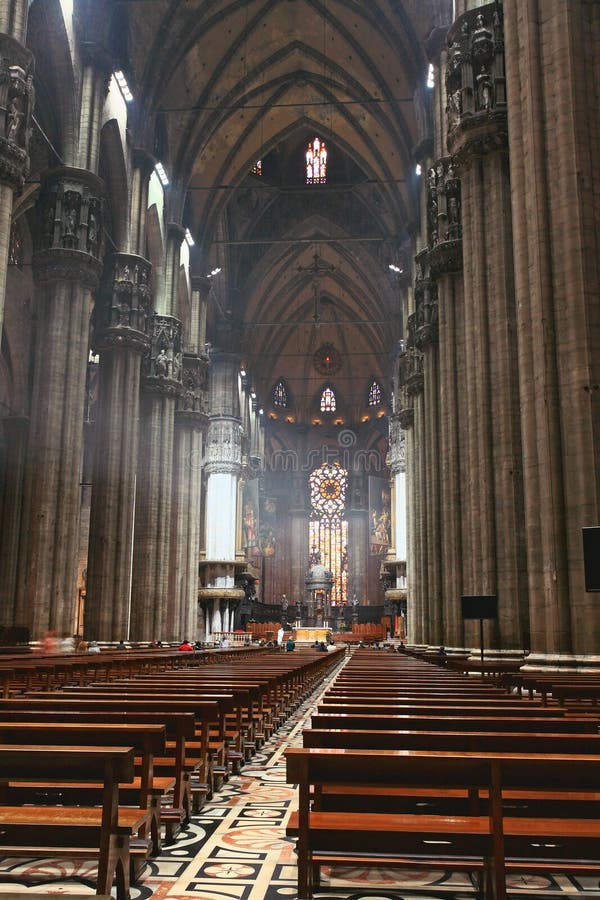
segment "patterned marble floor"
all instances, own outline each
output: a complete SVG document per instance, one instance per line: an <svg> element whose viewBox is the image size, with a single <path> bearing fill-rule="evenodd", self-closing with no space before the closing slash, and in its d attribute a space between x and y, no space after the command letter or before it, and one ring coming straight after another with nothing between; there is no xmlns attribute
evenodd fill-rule
<svg viewBox="0 0 600 900"><path fill-rule="evenodd" d="M211 803L206 804L187 830L148 866L140 882L132 888L132 900L192 898L196 900L284 900L297 897L294 841L285 837L285 823L296 802L296 790L285 783L285 747L301 744L301 732L326 685L323 685L243 769L241 776L232 777ZM472 900L477 896L467 875L385 870L344 869L324 870L321 889L315 896L321 900ZM54 860L27 862L5 859L0 862L0 893L93 894L94 867L76 861ZM509 882L510 897L553 898L559 896L600 897L598 880L590 878L575 879L559 875L552 878L512 876ZM41 879L34 885L26 882L27 876ZM11 883L2 883L3 874L11 879Z"/></svg>

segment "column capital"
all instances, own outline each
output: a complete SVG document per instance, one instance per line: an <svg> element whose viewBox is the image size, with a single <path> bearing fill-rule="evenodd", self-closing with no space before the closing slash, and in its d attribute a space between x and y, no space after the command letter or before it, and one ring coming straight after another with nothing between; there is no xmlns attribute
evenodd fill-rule
<svg viewBox="0 0 600 900"><path fill-rule="evenodd" d="M182 352L182 323L173 316L154 314L149 321L150 355L143 361L143 389L147 392L177 399L181 394L182 390L181 382L183 357Z"/></svg>
<svg viewBox="0 0 600 900"><path fill-rule="evenodd" d="M429 250L427 261L430 277L435 280L442 274L459 271L462 267L461 185L456 163L451 156L445 156L435 161L427 171L427 227Z"/></svg>
<svg viewBox="0 0 600 900"><path fill-rule="evenodd" d="M33 58L32 53L7 34L0 34L0 183L7 184L14 190L20 190L29 169L29 161L28 150L31 132L31 119L34 102L33 75Z"/></svg>
<svg viewBox="0 0 600 900"><path fill-rule="evenodd" d="M39 201L40 214L33 265L36 278L41 281L77 280L93 288L97 286L102 266L100 259L101 254L104 186L102 180L92 172L80 169L63 167L46 172Z"/></svg>
<svg viewBox="0 0 600 900"><path fill-rule="evenodd" d="M151 262L137 255L122 253L114 253L106 257L102 292L97 300L97 316L98 322L95 332L94 344L97 349L104 350L121 348L128 349L145 355L150 348L150 339L147 335L147 321L150 314L151 291L150 286Z"/></svg>
<svg viewBox="0 0 600 900"><path fill-rule="evenodd" d="M192 427L195 430L206 432L208 428L209 420L207 413L208 405L208 361L206 357L184 352L183 357L182 382L182 392L179 398L176 413L176 424Z"/></svg>
<svg viewBox="0 0 600 900"><path fill-rule="evenodd" d="M448 149L455 155L457 163L468 166L472 159L488 153L508 148L508 140L503 22L501 5L490 3L466 12L457 18L448 33L448 57L446 75Z"/></svg>
<svg viewBox="0 0 600 900"><path fill-rule="evenodd" d="M208 474L218 474L225 473L240 476L242 467L242 429L240 421L235 418L214 417L210 419L206 450L206 464L205 469Z"/></svg>

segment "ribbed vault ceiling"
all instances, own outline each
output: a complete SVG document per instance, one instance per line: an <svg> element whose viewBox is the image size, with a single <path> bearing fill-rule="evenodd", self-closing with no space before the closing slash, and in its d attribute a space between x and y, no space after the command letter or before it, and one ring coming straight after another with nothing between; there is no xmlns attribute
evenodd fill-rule
<svg viewBox="0 0 600 900"><path fill-rule="evenodd" d="M201 267L223 266L214 284L213 325L223 312L242 324L240 349L263 405L268 408L271 385L281 376L286 377L294 400L293 420L307 423L314 419L316 396L324 380L311 365L315 348L328 340L342 353L343 367L333 380L340 397L345 422L357 421L364 411L367 381L377 376L385 386L391 348L400 334L398 290L388 270L417 215L413 149L419 138L414 98L423 88L428 63L423 45L434 28L450 20L450 0L236 0L160 0L129 4L129 63L137 94L143 98L139 129L146 142L157 142L177 186L180 205L200 247ZM331 176L326 186L302 185L303 150L308 139L318 133L328 144ZM314 283L309 269L316 255L328 269L318 281L320 323L314 323ZM254 161L265 160L262 179L250 174Z"/></svg>

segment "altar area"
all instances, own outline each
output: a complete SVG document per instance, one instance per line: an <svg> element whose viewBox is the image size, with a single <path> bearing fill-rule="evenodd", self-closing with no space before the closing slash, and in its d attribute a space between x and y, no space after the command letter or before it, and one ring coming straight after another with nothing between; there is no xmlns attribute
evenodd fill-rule
<svg viewBox="0 0 600 900"><path fill-rule="evenodd" d="M296 643L307 643L312 644L316 641L327 643L327 638L328 634L331 634L331 630L324 627L296 627L293 632Z"/></svg>

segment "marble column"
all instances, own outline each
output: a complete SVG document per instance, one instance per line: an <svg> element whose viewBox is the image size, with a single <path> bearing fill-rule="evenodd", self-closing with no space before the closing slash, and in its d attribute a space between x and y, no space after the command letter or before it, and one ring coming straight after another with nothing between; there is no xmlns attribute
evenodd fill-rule
<svg viewBox="0 0 600 900"><path fill-rule="evenodd" d="M33 266L39 294L33 379L31 416L25 484L17 620L29 624L34 640L48 629L71 632L74 626L83 440L83 427L90 316L93 292L98 284L101 267L98 257L102 225L102 181L91 173L75 169L60 168L49 173L42 188L39 206L40 231Z"/></svg>
<svg viewBox="0 0 600 900"><path fill-rule="evenodd" d="M434 205L433 215L427 217L433 223L429 241L428 263L430 278L436 282L437 300L439 443L439 503L443 633L441 639L448 647L463 648L463 627L461 615L460 598L463 591L461 526L463 498L461 488L458 395L457 377L458 357L457 310L463 307L462 276L462 247L460 182L450 157L440 157L433 163L429 173L429 205ZM443 118L439 116L438 128L443 128Z"/></svg>
<svg viewBox="0 0 600 900"><path fill-rule="evenodd" d="M3 485L0 494L0 532L2 536L2 550L0 554L0 624L6 626L25 624L15 619L15 601L17 590L17 581L23 484L29 422L28 418L16 416L9 416L2 419L1 425L4 431L6 450L4 462Z"/></svg>
<svg viewBox="0 0 600 900"><path fill-rule="evenodd" d="M288 514L290 541L290 567L291 573L289 602L299 605L304 601L305 589L305 579L309 563L309 512L307 507L308 499L306 495L306 478L301 475L293 475L292 500Z"/></svg>
<svg viewBox="0 0 600 900"><path fill-rule="evenodd" d="M198 638L198 589L201 519L201 496L203 441L208 425L207 408L207 383L208 357L184 353L183 361L182 395L179 399L175 416L175 445L173 518L174 528L172 561L174 565L171 594L174 600L172 613L169 617L169 624L173 636L185 634L194 639Z"/></svg>
<svg viewBox="0 0 600 900"><path fill-rule="evenodd" d="M174 424L176 403L181 394L182 352L181 322L172 316L156 314L150 318L149 334L151 341L150 356L144 360L140 409L139 459L137 480L130 622L130 635L133 640L166 640L169 632L169 564L172 506Z"/></svg>
<svg viewBox="0 0 600 900"><path fill-rule="evenodd" d="M526 596L521 459L521 438L518 419L519 389L515 363L516 312L513 281L512 230L507 152L507 117L502 10L485 7L464 13L449 30L446 78L448 147L453 159L443 164L457 169L460 175L460 197L463 247L465 383L468 413L465 447L469 470L462 515L469 519L468 542L463 551L469 554L471 566L464 593L498 595L499 620L486 628L486 645L506 649L521 649L527 642L525 608Z"/></svg>
<svg viewBox="0 0 600 900"><path fill-rule="evenodd" d="M29 169L28 150L31 130L30 126L34 100L33 85L33 58L31 52L22 45L25 38L25 26L28 3L3 1L0 11L0 337L2 333L14 192L21 190Z"/></svg>
<svg viewBox="0 0 600 900"><path fill-rule="evenodd" d="M141 361L150 349L150 341L146 334L151 299L150 284L150 262L135 254L111 254L106 263L104 285L97 302L97 324L93 345L100 355L98 399L90 521L85 628L86 637L115 641L129 638L134 518L139 447L139 400Z"/></svg>
<svg viewBox="0 0 600 900"><path fill-rule="evenodd" d="M600 645L600 624L595 596L584 591L581 526L598 524L600 513L599 321L598 302L600 287L597 260L600 253L597 223L599 176L597 162L598 102L592 86L597 84L600 73L597 49L600 38L600 11L597 3L562 3L557 0L509 0L505 5L505 28L511 192L514 227L518 365L519 370L528 579L532 651L542 659L549 654L593 654Z"/></svg>

